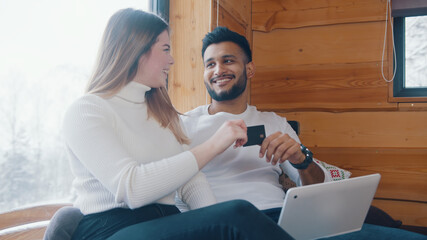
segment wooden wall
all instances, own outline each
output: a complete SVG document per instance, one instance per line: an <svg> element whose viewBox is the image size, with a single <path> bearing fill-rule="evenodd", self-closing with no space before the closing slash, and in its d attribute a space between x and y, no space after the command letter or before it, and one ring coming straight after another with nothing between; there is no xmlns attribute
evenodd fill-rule
<svg viewBox="0 0 427 240"><path fill-rule="evenodd" d="M169 17L170 21L171 53L175 60L175 62L170 71L168 87L169 87L169 95L176 108L180 111L184 112L203 104L204 104L208 96L203 83L203 63L201 55L202 44L201 40L206 33L210 31L211 23L211 0L174 0L170 2L170 12Z"/></svg>
<svg viewBox="0 0 427 240"><path fill-rule="evenodd" d="M383 42L384 38L386 5L386 0L343 0L331 1L309 0L252 0L253 51L257 72L251 83L251 103L262 110L275 111L291 120L300 121L301 131L300 136L303 143L310 148L318 159L350 170L354 177L379 172L382 176L374 204L408 225L427 226L427 104L414 100L410 103L390 102L390 84L383 80L381 71ZM391 48L386 48L383 67L385 77L391 78L392 64Z"/></svg>
<svg viewBox="0 0 427 240"><path fill-rule="evenodd" d="M206 33L218 25L226 26L246 36L252 44L256 73L250 84L250 102L261 110L274 111L291 120L300 121L302 142L312 150L317 158L349 170L356 176L379 172L382 176L374 204L408 225L427 226L427 98L402 102L392 97L391 85L382 79L382 52L385 22L386 0L219 0L219 9L217 0L172 0L170 8L172 51L175 61L171 75L169 92L173 102L179 111L184 112L210 102L203 83L203 65L201 57L201 40ZM391 79L392 67L392 48L386 47L384 59L383 70L386 77Z"/></svg>

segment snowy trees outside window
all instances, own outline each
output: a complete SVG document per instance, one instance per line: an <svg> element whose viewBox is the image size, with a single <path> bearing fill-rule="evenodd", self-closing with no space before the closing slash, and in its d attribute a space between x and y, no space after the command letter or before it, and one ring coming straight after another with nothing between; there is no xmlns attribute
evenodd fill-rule
<svg viewBox="0 0 427 240"><path fill-rule="evenodd" d="M427 88L427 22L427 16L419 16L417 17L406 17L405 28L405 40L406 42L405 47L406 51L405 56L406 67L405 74L405 88L415 88L420 87Z"/></svg>
<svg viewBox="0 0 427 240"><path fill-rule="evenodd" d="M20 1L2 0L0 4L0 28L2 32L0 39L0 213L32 204L72 202L73 198L71 187L73 179L61 134L62 117L68 106L83 93L94 63L102 34L110 16L119 9L131 7L148 11L148 0L125 0L121 1L103 0L82 0L64 1L50 0L40 1L24 0Z"/></svg>

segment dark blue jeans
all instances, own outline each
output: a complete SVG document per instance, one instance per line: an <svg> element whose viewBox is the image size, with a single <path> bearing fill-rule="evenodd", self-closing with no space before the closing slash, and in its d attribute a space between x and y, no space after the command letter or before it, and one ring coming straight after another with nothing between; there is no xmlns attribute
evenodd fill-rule
<svg viewBox="0 0 427 240"><path fill-rule="evenodd" d="M344 234L337 236L326 238L321 239L328 240L357 240L364 239L387 240L399 240L403 239L420 240L427 240L427 236L397 228L394 228L364 223L360 231ZM279 216L280 218L281 208L274 208L270 209L262 210L265 215L271 218L274 222L278 222ZM301 226L307 229L308 232L310 226Z"/></svg>
<svg viewBox="0 0 427 240"><path fill-rule="evenodd" d="M94 240L100 239L104 240L106 239L121 229L135 224L148 221L170 215L179 214L180 212L174 205L151 204L140 208L131 210L131 209L118 208L98 213L86 215L83 217L73 235L72 240L83 240L87 239Z"/></svg>
<svg viewBox="0 0 427 240"><path fill-rule="evenodd" d="M238 239L253 240L266 239L273 240L278 239L283 240L288 239L292 239L288 234L273 221L248 202L240 199L231 201L183 213L179 213L178 209L174 206L157 204L142 207L134 210L124 209L115 209L105 212L87 215L82 220L73 236L73 239L99 239L120 240L124 239L129 240L137 239L160 240L175 240L186 239L221 240Z"/></svg>
<svg viewBox="0 0 427 240"><path fill-rule="evenodd" d="M262 212L270 218L275 222L277 223L279 219L282 208L273 208L271 209L261 210L261 212Z"/></svg>

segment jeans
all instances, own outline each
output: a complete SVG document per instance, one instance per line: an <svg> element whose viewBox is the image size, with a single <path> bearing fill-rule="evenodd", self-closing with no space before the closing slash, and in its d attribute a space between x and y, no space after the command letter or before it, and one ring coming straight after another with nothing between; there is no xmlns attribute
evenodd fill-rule
<svg viewBox="0 0 427 240"><path fill-rule="evenodd" d="M363 239L384 240L427 240L427 236L418 233L407 231L403 229L387 227L378 225L368 224L362 224L362 230L354 232L327 238L321 238L324 240L358 240Z"/></svg>
<svg viewBox="0 0 427 240"><path fill-rule="evenodd" d="M265 239L274 240L279 239L281 240L292 239L288 234L273 221L248 202L241 200L234 200L183 213L180 213L175 206L156 204L142 207L134 210L124 209L115 209L100 213L92 214L85 216L80 223L72 239L101 239L118 240L124 239L129 240L138 239L175 240L184 239L189 240L193 239L214 240L229 240L233 239L240 240L254 240Z"/></svg>
<svg viewBox="0 0 427 240"><path fill-rule="evenodd" d="M104 240L119 230L128 226L170 215L179 214L180 212L174 205L152 204L150 205L141 207L133 210L129 209L119 208L113 209L103 212L85 215L79 224L72 237L73 240L83 240L87 239L94 240L100 239Z"/></svg>
<svg viewBox="0 0 427 240"><path fill-rule="evenodd" d="M279 219L282 208L273 208L271 209L261 210L261 212L262 212L270 218L275 222L277 223Z"/></svg>
<svg viewBox="0 0 427 240"><path fill-rule="evenodd" d="M363 239L386 240L396 240L407 239L416 240L420 239L427 240L427 236L420 234L404 230L405 229L394 228L377 225L370 224L364 223L360 231L353 232L332 237L322 238L322 240L358 240ZM273 221L278 222L279 216L280 218L281 208L274 208L270 209L262 210L262 211L266 216L270 217ZM304 226L309 232L309 226Z"/></svg>

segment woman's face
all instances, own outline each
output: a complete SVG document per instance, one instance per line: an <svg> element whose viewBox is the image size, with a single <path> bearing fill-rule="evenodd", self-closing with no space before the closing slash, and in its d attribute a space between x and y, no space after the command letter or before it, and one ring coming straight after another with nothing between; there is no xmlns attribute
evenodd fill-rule
<svg viewBox="0 0 427 240"><path fill-rule="evenodd" d="M158 37L156 43L152 46L150 51L139 58L138 63L138 69L133 81L141 83L149 87L153 88L166 87L166 81L169 71L170 67L174 62L173 58L170 54L170 40L168 32L165 29Z"/></svg>

